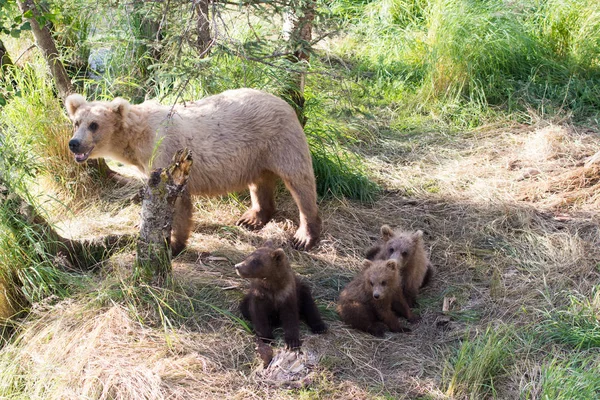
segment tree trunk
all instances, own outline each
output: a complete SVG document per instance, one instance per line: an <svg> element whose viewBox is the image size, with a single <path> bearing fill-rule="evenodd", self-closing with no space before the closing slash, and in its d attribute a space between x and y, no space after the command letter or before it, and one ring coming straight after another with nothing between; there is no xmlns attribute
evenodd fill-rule
<svg viewBox="0 0 600 400"><path fill-rule="evenodd" d="M49 28L45 25L41 27L37 20L40 16L38 8L33 0L19 0L17 2L22 13L30 12L32 17L27 19L30 23L37 45L41 49L48 64L56 85L60 97L64 101L67 96L73 92L73 87L66 71L62 63L57 49Z"/></svg>
<svg viewBox="0 0 600 400"><path fill-rule="evenodd" d="M175 153L171 163L166 169L158 168L152 171L142 195L142 219L137 249L137 257L134 275L138 278L145 281L152 281L161 286L169 281L172 272L170 242L175 201L180 195L189 196L185 189L192 164L192 155L190 150L186 148Z"/></svg>
<svg viewBox="0 0 600 400"><path fill-rule="evenodd" d="M284 22L283 33L294 55L290 57L291 61L297 64L299 71L291 73L289 86L287 92L288 96L292 102L300 122L304 126L306 122L306 118L304 114L304 104L305 102L304 93L306 74L306 69L310 60L313 21L315 17L315 2L312 0L302 0L294 9L284 15Z"/></svg>
<svg viewBox="0 0 600 400"><path fill-rule="evenodd" d="M213 42L210 31L209 8L209 0L194 0L194 5L197 15L197 48L202 58L208 55Z"/></svg>
<svg viewBox="0 0 600 400"><path fill-rule="evenodd" d="M2 41L0 39L0 71L4 72L7 66L11 65L13 64L11 59Z"/></svg>

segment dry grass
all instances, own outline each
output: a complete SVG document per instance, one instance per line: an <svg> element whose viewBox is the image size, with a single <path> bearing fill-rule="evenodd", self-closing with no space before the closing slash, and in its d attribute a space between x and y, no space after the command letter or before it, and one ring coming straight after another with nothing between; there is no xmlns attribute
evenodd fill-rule
<svg viewBox="0 0 600 400"><path fill-rule="evenodd" d="M16 375L0 374L0 395L9 388L30 398L339 398L448 398L452 393L443 377L452 357L466 338L479 335L494 324L527 329L542 318L540 311L548 306L566 289L589 295L599 277L600 233L594 184L572 186L573 175L598 174L596 165L583 171L585 160L600 149L598 132L582 131L570 126L549 125L531 128L521 126L483 130L459 137L432 134L398 140L384 140L369 152L369 167L388 192L371 206L334 199L320 204L325 230L321 245L309 254L286 249L294 269L308 280L331 332L316 337L303 328L304 348L320 358L307 387L293 390L270 384L259 375L252 336L227 313L238 315L236 305L247 283L235 275L232 266L267 238L285 243L295 231L296 207L285 190L277 196L280 208L274 220L259 232L249 232L233 225L248 202L246 198L198 199L195 228L188 251L174 261L174 274L179 287L167 303L181 306L169 314L170 328L165 331L156 312L140 317L130 301L103 300L89 303L85 297L38 309L22 324L20 337L0 351L0 370L7 368ZM345 327L334 312L337 295L360 267L363 250L371 244L383 223L408 229L423 229L438 275L422 293L418 310L424 319L409 334L394 334L380 340ZM122 199L103 200L60 222L63 230L75 238L136 230L139 208ZM537 384L541 372L534 356L524 355L505 368L490 396L513 398ZM104 289L128 276L132 255L122 253L97 277L99 298ZM568 193L568 207L554 205L550 199ZM442 312L443 298L453 298L448 312ZM454 393L460 399L469 395Z"/></svg>

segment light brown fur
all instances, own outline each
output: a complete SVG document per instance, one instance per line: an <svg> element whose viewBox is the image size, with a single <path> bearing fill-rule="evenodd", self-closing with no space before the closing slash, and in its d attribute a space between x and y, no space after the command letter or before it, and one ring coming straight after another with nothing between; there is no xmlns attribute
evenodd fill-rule
<svg viewBox="0 0 600 400"><path fill-rule="evenodd" d="M111 102L88 102L80 95L70 95L66 101L66 107L75 129L69 145L80 163L89 158L105 157L135 166L146 175L153 168L166 166L176 151L184 147L192 149L194 161L187 188L191 195L218 195L249 187L253 205L237 223L251 229L258 229L269 221L275 210L273 194L276 180L280 176L290 191L300 211L300 225L293 239L294 247L307 250L314 246L319 239L321 224L317 209L315 181L311 157L305 135L293 109L283 100L267 93L251 89L238 89L228 91L186 105L164 106L152 101L133 106L123 99L116 98ZM174 247L183 247L189 235L191 211L191 201L184 199L177 205L174 220Z"/></svg>
<svg viewBox="0 0 600 400"><path fill-rule="evenodd" d="M420 288L426 284L433 274L433 268L429 260L428 255L423 242L423 232L419 230L415 232L394 231L387 225L383 225L380 230L381 236L380 240L372 247L367 252L366 258L372 260L383 260L392 259L397 261L402 275L402 285L405 298L410 307L414 307Z"/></svg>
<svg viewBox="0 0 600 400"><path fill-rule="evenodd" d="M382 336L388 329L393 332L407 332L411 329L401 326L397 315L403 316L413 323L420 319L412 313L404 298L401 286L401 278L396 260L380 260L374 261L364 260L363 269L343 290L338 301L337 311L344 322L356 329L370 333L375 336Z"/></svg>

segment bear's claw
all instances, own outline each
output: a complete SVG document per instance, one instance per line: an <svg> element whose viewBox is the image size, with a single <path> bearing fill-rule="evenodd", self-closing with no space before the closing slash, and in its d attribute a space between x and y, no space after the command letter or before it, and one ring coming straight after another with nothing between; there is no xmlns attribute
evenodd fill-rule
<svg viewBox="0 0 600 400"><path fill-rule="evenodd" d="M291 241L292 247L298 250L303 251L307 251L314 247L318 240L319 239L298 230L294 236Z"/></svg>
<svg viewBox="0 0 600 400"><path fill-rule="evenodd" d="M266 213L250 209L244 213L236 223L236 225L243 227L250 230L256 230L260 229L270 220L270 216L265 215Z"/></svg>

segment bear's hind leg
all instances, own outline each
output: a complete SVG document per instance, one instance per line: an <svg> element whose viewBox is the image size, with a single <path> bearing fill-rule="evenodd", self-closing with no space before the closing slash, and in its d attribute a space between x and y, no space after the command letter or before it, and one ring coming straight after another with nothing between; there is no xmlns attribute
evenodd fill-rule
<svg viewBox="0 0 600 400"><path fill-rule="evenodd" d="M175 256L179 254L185 247L191 231L193 223L192 217L193 215L193 204L189 193L186 189L176 201L174 209L172 228L172 236L171 245L172 255Z"/></svg>
<svg viewBox="0 0 600 400"><path fill-rule="evenodd" d="M318 214L318 210L316 198L316 189L313 175L306 175L299 178L293 179L286 177L282 177L286 186L291 193L299 209L300 217L300 225L294 236L292 243L293 247L299 250L309 250L319 241L321 230L321 220Z"/></svg>
<svg viewBox="0 0 600 400"><path fill-rule="evenodd" d="M277 176L270 172L263 172L258 180L249 185L252 204L251 208L247 210L237 222L236 224L251 230L260 229L270 220L275 210L274 192Z"/></svg>
<svg viewBox="0 0 600 400"><path fill-rule="evenodd" d="M366 332L378 337L382 337L389 328L382 322L377 320L374 310L355 300L348 300L340 303L338 310L340 316L342 320L353 328Z"/></svg>

